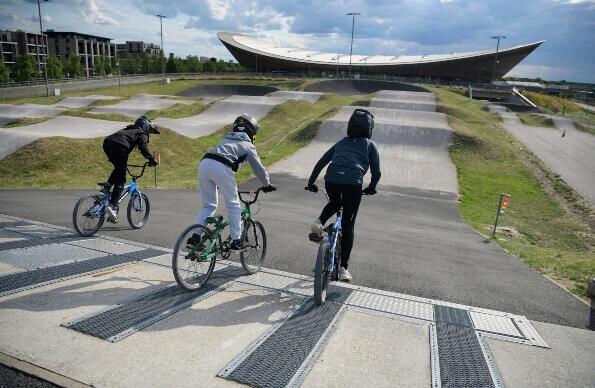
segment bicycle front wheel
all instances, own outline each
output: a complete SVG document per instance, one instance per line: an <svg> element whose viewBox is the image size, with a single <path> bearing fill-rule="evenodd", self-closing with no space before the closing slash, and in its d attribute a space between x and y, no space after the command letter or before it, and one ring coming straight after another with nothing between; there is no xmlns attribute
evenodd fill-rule
<svg viewBox="0 0 595 388"><path fill-rule="evenodd" d="M325 302L327 294L327 289L329 281L328 263L329 257L329 250L328 241L325 236L320 243L315 267L314 286L314 297L316 304L320 306Z"/></svg>
<svg viewBox="0 0 595 388"><path fill-rule="evenodd" d="M137 229L142 228L146 223L149 217L150 209L150 203L147 196L143 193L134 192L131 197L128 204L127 213L128 222L132 228Z"/></svg>
<svg viewBox="0 0 595 388"><path fill-rule="evenodd" d="M219 248L211 231L203 225L196 224L190 226L183 231L176 242L174 249L172 260L172 268L175 279L179 286L190 291L199 289L208 281L215 267L216 257Z"/></svg>
<svg viewBox="0 0 595 388"><path fill-rule="evenodd" d="M266 253L266 234L263 225L257 221L250 220L245 223L241 238L245 249L240 254L240 260L243 267L249 274L253 274L257 272L261 269L265 259Z"/></svg>
<svg viewBox="0 0 595 388"><path fill-rule="evenodd" d="M91 194L93 195L82 196L77 202L73 210L72 221L73 219L73 225L78 234L85 237L93 236L98 231L105 221L105 215L102 203L104 198L101 194Z"/></svg>

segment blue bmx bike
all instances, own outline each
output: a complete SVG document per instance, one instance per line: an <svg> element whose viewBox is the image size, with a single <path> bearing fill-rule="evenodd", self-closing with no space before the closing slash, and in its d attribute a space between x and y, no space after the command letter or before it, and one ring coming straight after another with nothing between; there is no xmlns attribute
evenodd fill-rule
<svg viewBox="0 0 595 388"><path fill-rule="evenodd" d="M76 204L73 211L73 224L76 231L82 236L88 237L94 235L101 227L105 221L106 216L105 209L108 204L111 197L111 191L104 188L98 193L84 196L79 199ZM129 225L135 229L142 228L146 223L148 219L150 211L150 203L148 197L140 191L137 184L137 180L143 175L148 163L147 161L143 166L133 165L129 165L125 168L132 179L130 183L126 185L118 201L120 204L126 197L130 196L127 208L127 217ZM142 168L140 174L136 175L131 172L127 167L133 167ZM97 183L103 187L106 183Z"/></svg>

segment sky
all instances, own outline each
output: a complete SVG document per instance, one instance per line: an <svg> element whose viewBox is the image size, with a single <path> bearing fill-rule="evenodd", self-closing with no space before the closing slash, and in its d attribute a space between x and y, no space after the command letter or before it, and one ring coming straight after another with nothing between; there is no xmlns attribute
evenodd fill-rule
<svg viewBox="0 0 595 388"><path fill-rule="evenodd" d="M508 47L543 40L547 41L507 75L513 76L595 83L595 0L496 0L492 1L446 0L240 0L50 0L41 4L44 28L93 34L111 38L116 42L135 40L160 43L158 13L167 16L163 26L165 51L181 56L196 55L229 59L233 58L215 36L218 31L236 32L256 36L280 45L349 54L352 20L346 13L357 12L353 53L365 55L383 54L394 55L438 54L481 50L495 47L494 35L505 35L500 47ZM39 25L36 0L0 0L0 29L38 31Z"/></svg>

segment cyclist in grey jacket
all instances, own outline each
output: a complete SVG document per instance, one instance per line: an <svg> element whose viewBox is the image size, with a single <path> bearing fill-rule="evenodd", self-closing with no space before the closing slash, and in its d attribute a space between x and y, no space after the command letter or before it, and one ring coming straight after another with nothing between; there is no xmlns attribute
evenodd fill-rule
<svg viewBox="0 0 595 388"><path fill-rule="evenodd" d="M261 162L253 143L257 132L260 127L255 118L243 113L234 121L233 131L225 135L222 141L207 152L199 163L199 180L200 190L203 206L197 218L197 224L205 225L206 218L213 216L217 208L217 190L221 190L227 208L230 224L230 229L232 240L231 249L241 249L241 209L235 177L235 174L247 160L256 175L264 186L263 191L268 192L277 190L270 183L269 175ZM187 243L193 245L199 241L200 236L193 235Z"/></svg>
<svg viewBox="0 0 595 388"><path fill-rule="evenodd" d="M339 270L339 280L346 281L352 281L352 276L347 269L354 238L354 226L361 199L361 194L372 195L376 194L376 186L381 176L380 169L379 154L375 143L371 139L374 123L374 117L369 111L362 109L355 109L349 121L347 131L348 136L342 139L329 149L316 164L309 179L306 189L315 192L319 191L315 181L324 167L330 163L325 176L325 186L330 200L311 227L310 239L317 242L322 234L322 228L326 221L342 207L343 209L342 220L341 262ZM362 190L363 178L369 168L371 172L371 181L368 187Z"/></svg>

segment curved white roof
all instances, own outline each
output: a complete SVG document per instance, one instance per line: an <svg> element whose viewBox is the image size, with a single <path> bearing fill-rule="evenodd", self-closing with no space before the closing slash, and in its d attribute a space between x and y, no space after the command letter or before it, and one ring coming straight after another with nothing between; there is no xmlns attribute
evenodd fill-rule
<svg viewBox="0 0 595 388"><path fill-rule="evenodd" d="M266 56L272 56L283 59L320 64L349 64L349 54L326 53L302 48L288 47L279 47L265 41L249 36L226 32L218 32L218 38L223 41L237 47L243 48L252 52ZM376 55L367 56L363 55L352 55L351 59L351 63L355 65L387 65L416 64L461 59L485 55L490 55L495 53L496 49L489 49L480 51L461 53L438 54L428 55L400 55L396 56ZM543 43L543 41L498 50L500 54L504 52Z"/></svg>

